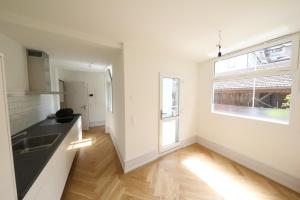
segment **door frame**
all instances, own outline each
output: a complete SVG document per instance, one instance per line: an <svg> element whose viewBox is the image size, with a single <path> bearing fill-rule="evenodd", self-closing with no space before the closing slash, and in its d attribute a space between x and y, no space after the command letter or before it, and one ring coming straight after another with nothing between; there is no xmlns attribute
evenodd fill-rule
<svg viewBox="0 0 300 200"><path fill-rule="evenodd" d="M158 121L159 125L158 142L158 152L161 154L163 154L169 151L177 148L180 147L180 123L181 113L180 108L181 108L180 104L181 100L180 93L181 95L181 80L179 76L174 74L167 74L159 73L159 100ZM175 78L179 80L178 95L179 95L178 104L178 115L177 117L169 118L170 119L178 118L177 133L177 140L176 142L165 147L163 147L161 146L162 140L162 99L162 79L164 78Z"/></svg>
<svg viewBox="0 0 300 200"><path fill-rule="evenodd" d="M3 162L0 171L0 175L4 175L3 180L6 180L6 184L1 184L0 186L1 196L5 199L17 199L17 192L14 167L12 147L11 140L11 136L9 118L6 85L6 76L5 71L4 54L0 53L0 125L1 129L0 136L0 153Z"/></svg>

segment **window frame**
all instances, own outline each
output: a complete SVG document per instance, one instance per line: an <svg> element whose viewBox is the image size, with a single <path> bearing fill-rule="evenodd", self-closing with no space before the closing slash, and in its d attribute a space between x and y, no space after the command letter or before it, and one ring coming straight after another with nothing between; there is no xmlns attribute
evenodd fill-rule
<svg viewBox="0 0 300 200"><path fill-rule="evenodd" d="M286 36L279 38L267 41L241 50L230 53L218 58L213 59L213 76L212 85L211 108L211 113L219 114L223 115L256 120L270 122L280 124L286 124L286 125L290 124L293 109L290 109L289 114L289 122L280 122L276 120L268 119L263 119L258 117L254 117L245 115L234 114L229 112L215 111L214 108L214 82L218 81L239 80L247 78L255 78L265 76L273 76L280 75L291 74L292 78L291 93L291 108L294 107L295 99L293 98L296 91L297 80L298 76L299 62L299 54L300 42L299 44L300 39L298 34L291 34L293 35ZM216 76L215 72L215 68L216 62L232 58L267 48L285 43L289 43L287 42L291 42L291 49L292 53L291 57L290 66L283 68L272 68L253 71L233 74L221 75Z"/></svg>
<svg viewBox="0 0 300 200"><path fill-rule="evenodd" d="M113 113L113 80L112 67L111 65L107 67L105 71L105 78L106 94L106 110L112 113ZM109 92L108 90L110 89L110 91L111 98L108 97ZM110 79L107 78L108 74L110 77ZM110 88L108 87L108 84L110 84ZM110 99L110 103L109 101Z"/></svg>

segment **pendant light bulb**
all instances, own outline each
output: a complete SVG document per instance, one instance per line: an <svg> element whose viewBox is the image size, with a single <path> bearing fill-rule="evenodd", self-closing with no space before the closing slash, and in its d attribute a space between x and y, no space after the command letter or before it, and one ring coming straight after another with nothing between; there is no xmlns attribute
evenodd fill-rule
<svg viewBox="0 0 300 200"><path fill-rule="evenodd" d="M222 55L221 49L221 45L218 45L219 50L218 53L218 57L221 57Z"/></svg>

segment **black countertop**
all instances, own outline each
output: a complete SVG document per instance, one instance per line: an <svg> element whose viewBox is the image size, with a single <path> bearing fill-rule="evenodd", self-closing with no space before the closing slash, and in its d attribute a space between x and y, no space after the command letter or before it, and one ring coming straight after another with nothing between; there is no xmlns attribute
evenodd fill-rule
<svg viewBox="0 0 300 200"><path fill-rule="evenodd" d="M46 149L29 152L21 154L15 153L13 154L14 160L15 174L17 187L18 199L23 199L26 194L46 165L67 134L73 126L78 119L80 115L75 114L73 120L67 123L56 123L56 118L50 119L46 119L24 130L27 132L26 136L21 136L17 138L13 139L12 143L14 143L21 138L27 137L31 137L47 135L60 133L58 138L53 145Z"/></svg>

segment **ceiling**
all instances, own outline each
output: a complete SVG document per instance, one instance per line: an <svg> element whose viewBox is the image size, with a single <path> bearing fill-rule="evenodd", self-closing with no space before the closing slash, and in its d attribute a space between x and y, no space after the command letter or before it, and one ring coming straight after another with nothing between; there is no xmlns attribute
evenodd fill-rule
<svg viewBox="0 0 300 200"><path fill-rule="evenodd" d="M97 43L77 38L51 32L46 32L46 31L11 23L0 21L0 32L2 32L8 36L15 39L27 48L41 50L47 53L50 57L51 63L57 67L64 69L78 70L89 71L104 71L106 67L112 63L115 55L119 53L121 49L101 45Z"/></svg>
<svg viewBox="0 0 300 200"><path fill-rule="evenodd" d="M36 46L48 46L54 44L52 49L53 53L59 49L64 53L56 53L62 55L69 50L66 46L71 45L74 49L71 57L78 59L76 55L86 55L85 61L89 59L93 62L95 52L98 56L103 54L108 54L100 59L98 63L102 64L109 61L103 62L110 53L121 48L121 44L133 45L141 49L151 50L199 62L215 55L218 38L218 30L222 30L223 46L223 51L228 52L252 45L260 42L300 30L300 0L294 0L200 0L105 0L52 0L44 1L28 0L24 1L14 0L0 0L0 8L1 30L4 25L8 27L5 31L22 41L26 41L25 37L30 35L29 29L34 29L37 33L41 30L45 33L38 37L31 38L27 45L33 45L34 40ZM24 37L23 31L15 32L20 24L26 33ZM45 41L45 37L50 37L50 41ZM60 48L54 46L60 43ZM93 55L88 58L89 53Z"/></svg>

